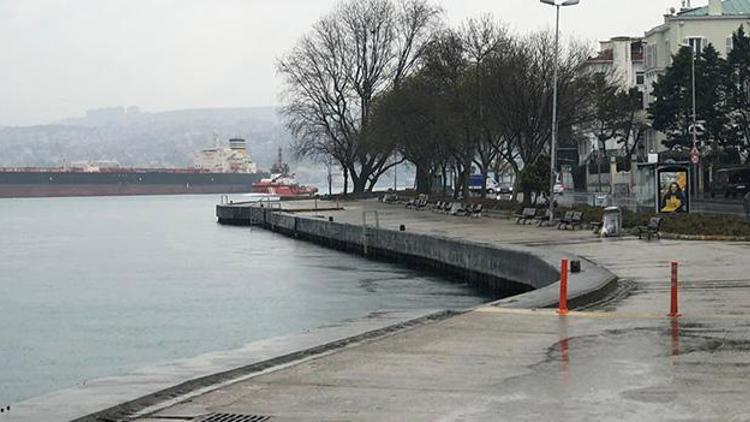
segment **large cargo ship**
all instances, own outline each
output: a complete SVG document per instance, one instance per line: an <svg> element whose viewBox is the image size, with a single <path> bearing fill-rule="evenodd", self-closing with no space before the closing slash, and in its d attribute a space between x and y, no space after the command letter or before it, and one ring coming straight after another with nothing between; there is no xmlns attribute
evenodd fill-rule
<svg viewBox="0 0 750 422"><path fill-rule="evenodd" d="M102 196L121 195L191 194L210 193L250 193L252 185L269 174L258 172L247 151L245 139L229 139L229 148L217 146L199 151L195 157L195 166L191 168L124 168L114 161L84 162L75 162L56 168L0 168L0 198L18 197Z"/></svg>

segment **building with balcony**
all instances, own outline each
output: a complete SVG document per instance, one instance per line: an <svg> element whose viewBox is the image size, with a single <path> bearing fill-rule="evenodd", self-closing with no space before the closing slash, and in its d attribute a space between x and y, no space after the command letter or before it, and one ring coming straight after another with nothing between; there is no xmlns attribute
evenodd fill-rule
<svg viewBox="0 0 750 422"><path fill-rule="evenodd" d="M700 7L692 7L690 0L683 0L681 9L677 11L673 9L670 13L664 16L664 23L647 31L644 36L644 74L645 80L644 105L652 103L652 85L672 62L672 56L678 52L682 45L689 45L698 53L710 43L724 58L732 47L732 34L742 25L750 29L750 0L709 0L708 5ZM648 131L646 138L646 148L650 151L659 151L664 149L662 142L664 135L654 131Z"/></svg>
<svg viewBox="0 0 750 422"><path fill-rule="evenodd" d="M634 88L643 93L645 89L644 62L644 46L643 39L639 37L619 36L606 41L601 41L597 55L588 59L588 67L590 71L603 74L619 85L623 91L628 91ZM587 189L591 191L613 191L612 160L621 155L622 146L614 138L603 143L592 133L585 131L578 141L578 150L579 162L586 165L585 177Z"/></svg>

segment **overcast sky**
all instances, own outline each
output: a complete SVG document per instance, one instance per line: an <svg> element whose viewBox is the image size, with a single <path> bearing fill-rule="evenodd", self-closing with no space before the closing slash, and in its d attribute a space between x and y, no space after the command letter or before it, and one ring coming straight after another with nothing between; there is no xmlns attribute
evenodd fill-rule
<svg viewBox="0 0 750 422"><path fill-rule="evenodd" d="M82 115L86 109L120 105L137 105L147 111L205 107L234 107L276 105L279 83L274 68L275 59L289 48L322 15L330 10L338 0L0 0L0 125L23 125L45 123L67 117ZM662 15L672 6L677 7L679 0L582 0L579 6L564 9L562 28L566 34L593 41L620 35L638 35L663 21ZM535 0L436 0L444 7L448 21L455 25L468 17L490 12L520 32L554 26L554 9ZM707 0L695 0L693 5L703 5Z"/></svg>

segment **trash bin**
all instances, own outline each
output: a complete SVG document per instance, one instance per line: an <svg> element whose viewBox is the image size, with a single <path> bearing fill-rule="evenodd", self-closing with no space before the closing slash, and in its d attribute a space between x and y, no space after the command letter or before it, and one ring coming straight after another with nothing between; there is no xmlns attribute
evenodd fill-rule
<svg viewBox="0 0 750 422"><path fill-rule="evenodd" d="M601 233L602 237L616 237L622 235L622 210L618 207L608 207L604 209Z"/></svg>
<svg viewBox="0 0 750 422"><path fill-rule="evenodd" d="M607 194L595 194L593 198L594 200L594 207L606 207L609 202L609 195Z"/></svg>

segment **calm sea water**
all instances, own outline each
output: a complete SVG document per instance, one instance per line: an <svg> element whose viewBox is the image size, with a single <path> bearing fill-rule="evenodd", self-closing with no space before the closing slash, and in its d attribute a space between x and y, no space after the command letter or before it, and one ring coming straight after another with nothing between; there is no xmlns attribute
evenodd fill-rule
<svg viewBox="0 0 750 422"><path fill-rule="evenodd" d="M18 199L0 199L0 406L105 376L120 374L139 368L212 351L232 349L253 341L302 331L330 322L363 316L373 311L391 309L456 308L472 306L487 300L469 286L423 275L402 267L370 261L256 229L218 226L215 221L214 208L217 195L200 196Z"/></svg>

